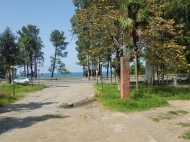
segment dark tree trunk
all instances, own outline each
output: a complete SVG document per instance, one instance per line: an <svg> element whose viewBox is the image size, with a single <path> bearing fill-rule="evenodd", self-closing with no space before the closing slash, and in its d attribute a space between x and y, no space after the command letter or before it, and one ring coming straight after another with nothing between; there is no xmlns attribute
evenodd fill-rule
<svg viewBox="0 0 190 142"><path fill-rule="evenodd" d="M35 51L34 64L34 78L37 78L37 56Z"/></svg>
<svg viewBox="0 0 190 142"><path fill-rule="evenodd" d="M52 79L54 75L55 65L56 61L56 57L57 53L56 55L57 49L57 45L55 48L55 52L53 65L52 70L51 77Z"/></svg>
<svg viewBox="0 0 190 142"><path fill-rule="evenodd" d="M29 65L27 61L26 65L27 71L26 72L28 78L29 75Z"/></svg>
<svg viewBox="0 0 190 142"><path fill-rule="evenodd" d="M24 77L28 76L26 74L26 63L24 61Z"/></svg>
<svg viewBox="0 0 190 142"><path fill-rule="evenodd" d="M106 75L108 78L109 66L109 61L108 63Z"/></svg>

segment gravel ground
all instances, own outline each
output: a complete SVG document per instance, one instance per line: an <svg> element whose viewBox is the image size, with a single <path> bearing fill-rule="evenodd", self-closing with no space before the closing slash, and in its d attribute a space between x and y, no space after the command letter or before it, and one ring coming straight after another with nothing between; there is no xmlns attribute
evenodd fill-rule
<svg viewBox="0 0 190 142"><path fill-rule="evenodd" d="M182 134L190 128L181 127L178 123L183 122L190 123L190 114L182 115L173 115L168 113L168 111L184 110L190 113L190 105L189 101L170 101L170 106L154 109L148 111L125 114L107 110L104 108L97 102L92 99L94 92L92 85L88 84L73 84L68 86L56 87L52 86L41 91L33 93L29 93L21 100L9 106L0 109L0 142L93 142L91 141L100 142L173 142L187 142L188 140L181 138ZM151 121L155 117L171 118L169 119L163 119L158 122Z"/></svg>

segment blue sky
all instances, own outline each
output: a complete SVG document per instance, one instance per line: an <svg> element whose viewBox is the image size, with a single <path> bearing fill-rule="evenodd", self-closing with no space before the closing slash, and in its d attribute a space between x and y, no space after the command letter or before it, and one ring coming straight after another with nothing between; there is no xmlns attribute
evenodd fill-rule
<svg viewBox="0 0 190 142"><path fill-rule="evenodd" d="M50 65L50 58L49 58L54 52L54 48L51 43L49 39L50 35L51 32L56 29L64 32L65 37L68 37L65 41L69 42L69 45L67 46L68 56L67 58L63 58L63 60L62 60L66 65L66 67L69 71L74 72L82 72L82 67L76 65L76 62L78 62L77 55L77 51L75 50L76 44L75 46L75 42L74 38L72 41L72 35L68 30L72 29L71 28L70 18L74 15L75 11L75 8L72 2L72 0L54 0L56 1L50 0L0 0L1 1L0 16L1 21L0 24L0 34L4 31L7 26L11 28L13 33L17 35L16 32L19 30L21 30L22 26L26 26L29 24L35 25L40 29L40 33L39 35L42 39L44 46L43 51L45 54L45 59L44 66L40 68L40 72L43 73L48 73L48 69Z"/></svg>

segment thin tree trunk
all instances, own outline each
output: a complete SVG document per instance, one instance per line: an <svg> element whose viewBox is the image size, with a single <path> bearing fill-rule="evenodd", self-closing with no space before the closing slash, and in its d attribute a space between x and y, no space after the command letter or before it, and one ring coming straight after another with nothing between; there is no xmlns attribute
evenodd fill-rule
<svg viewBox="0 0 190 142"><path fill-rule="evenodd" d="M136 89L138 92L138 56L136 52L135 55L135 71L136 85Z"/></svg>
<svg viewBox="0 0 190 142"><path fill-rule="evenodd" d="M56 55L57 49L57 45L55 48L55 52L53 64L51 77L52 79L54 75L55 65L56 61L56 57L57 53Z"/></svg>
<svg viewBox="0 0 190 142"><path fill-rule="evenodd" d="M27 74L27 78L29 75L29 68L28 61L26 67L27 65L27 73L26 71Z"/></svg>
<svg viewBox="0 0 190 142"><path fill-rule="evenodd" d="M161 71L162 75L161 73L162 77L162 84L164 81L164 68L162 68L162 73Z"/></svg>
<svg viewBox="0 0 190 142"><path fill-rule="evenodd" d="M110 73L111 83L112 81L112 68L110 63Z"/></svg>
<svg viewBox="0 0 190 142"><path fill-rule="evenodd" d="M33 65L32 56L32 52L30 52L30 66L31 74L30 72L31 78L31 82L33 86Z"/></svg>
<svg viewBox="0 0 190 142"><path fill-rule="evenodd" d="M83 65L83 77L85 77L85 65Z"/></svg>
<svg viewBox="0 0 190 142"><path fill-rule="evenodd" d="M34 71L35 73L34 78L37 78L37 57L35 52L34 63Z"/></svg>
<svg viewBox="0 0 190 142"><path fill-rule="evenodd" d="M190 81L190 74L189 72L186 80L189 81Z"/></svg>
<svg viewBox="0 0 190 142"><path fill-rule="evenodd" d="M120 60L119 51L117 51L116 54L117 63L116 68L116 73L118 77L118 91L120 91ZM116 78L115 77L115 79L116 79Z"/></svg>
<svg viewBox="0 0 190 142"><path fill-rule="evenodd" d="M24 77L26 77L26 63L24 61Z"/></svg>
<svg viewBox="0 0 190 142"><path fill-rule="evenodd" d="M88 50L87 60L88 72L88 80L90 80L90 71L89 58L89 48Z"/></svg>
<svg viewBox="0 0 190 142"><path fill-rule="evenodd" d="M108 78L109 66L109 61L108 63L106 75L108 80Z"/></svg>
<svg viewBox="0 0 190 142"><path fill-rule="evenodd" d="M106 75L108 78L109 67L109 63L108 61L107 72L106 70Z"/></svg>

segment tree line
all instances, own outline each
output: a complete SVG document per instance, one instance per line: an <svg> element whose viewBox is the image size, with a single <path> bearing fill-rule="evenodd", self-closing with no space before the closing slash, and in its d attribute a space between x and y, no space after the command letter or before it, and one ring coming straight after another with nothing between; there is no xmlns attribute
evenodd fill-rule
<svg viewBox="0 0 190 142"><path fill-rule="evenodd" d="M103 62L105 67L111 71L113 67L115 72L119 77L120 73L120 57L124 56L129 57L130 61L137 63L137 68L140 67L140 60L142 60L146 63L145 80L150 84L154 82L155 71L159 75L164 76L164 73L168 72L179 73L179 72L190 73L190 59L190 0L87 0L73 0L73 4L75 5L76 9L75 15L71 18L72 30L77 37L76 45L77 45L76 49L78 52L77 56L79 60L77 64L82 66L84 72L87 70L94 70L100 69L100 63Z"/></svg>
<svg viewBox="0 0 190 142"><path fill-rule="evenodd" d="M45 60L44 56L44 52L41 49L45 47L42 40L40 36L39 37L40 29L36 27L38 26L28 24L30 25L24 26L20 29L22 30L17 31L17 35L15 35L9 27L6 27L4 31L0 34L0 72L1 76L2 74L6 76L7 80L11 83L12 77L12 71L11 67L14 66L19 67L23 67L24 71L20 73L23 75L21 76L29 77L33 78L34 76L36 78L39 67L43 67L44 60ZM55 49L54 55L51 56L50 59L51 64L48 70L51 72L51 77L53 77L55 70L56 70L63 73L64 74L67 69L65 69L65 65L62 61L62 57L67 57L67 52L65 52L68 42L65 42L66 37L64 36L64 32L62 31L57 30L53 30L50 35L50 40Z"/></svg>

